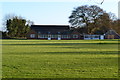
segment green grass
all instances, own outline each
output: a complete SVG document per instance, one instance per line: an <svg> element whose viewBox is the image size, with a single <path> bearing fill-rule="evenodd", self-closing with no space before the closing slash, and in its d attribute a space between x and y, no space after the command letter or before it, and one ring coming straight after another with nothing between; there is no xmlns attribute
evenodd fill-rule
<svg viewBox="0 0 120 80"><path fill-rule="evenodd" d="M2 56L3 60L2 63L3 69L3 78L117 78L118 76L118 40L49 40L51 41L47 40L3 40L2 43L3 44L2 47L3 52Z"/></svg>

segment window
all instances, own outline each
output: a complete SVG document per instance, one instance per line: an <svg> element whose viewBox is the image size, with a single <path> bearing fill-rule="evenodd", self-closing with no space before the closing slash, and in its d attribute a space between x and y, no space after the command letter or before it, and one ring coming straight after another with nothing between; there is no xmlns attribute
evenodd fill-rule
<svg viewBox="0 0 120 80"><path fill-rule="evenodd" d="M57 38L59 36L55 35L51 35L51 38Z"/></svg>
<svg viewBox="0 0 120 80"><path fill-rule="evenodd" d="M85 38L89 38L89 36L85 36Z"/></svg>
<svg viewBox="0 0 120 80"><path fill-rule="evenodd" d="M51 35L51 38L55 38L55 35Z"/></svg>
<svg viewBox="0 0 120 80"><path fill-rule="evenodd" d="M41 35L40 38L44 38L44 35Z"/></svg>
<svg viewBox="0 0 120 80"><path fill-rule="evenodd" d="M40 38L42 36L38 34L38 38Z"/></svg>
<svg viewBox="0 0 120 80"><path fill-rule="evenodd" d="M38 38L46 38L46 35L40 35L39 33Z"/></svg>
<svg viewBox="0 0 120 80"><path fill-rule="evenodd" d="M31 34L30 36L31 38L35 38L35 34Z"/></svg>
<svg viewBox="0 0 120 80"><path fill-rule="evenodd" d="M96 35L95 37L94 35L94 38L98 38L100 37Z"/></svg>
<svg viewBox="0 0 120 80"><path fill-rule="evenodd" d="M58 35L57 38L61 38L61 35Z"/></svg>
<svg viewBox="0 0 120 80"><path fill-rule="evenodd" d="M48 35L48 38L51 38L51 35Z"/></svg>
<svg viewBox="0 0 120 80"><path fill-rule="evenodd" d="M66 38L66 35L62 35L62 38Z"/></svg>
<svg viewBox="0 0 120 80"><path fill-rule="evenodd" d="M57 33L60 34L60 32Z"/></svg>
<svg viewBox="0 0 120 80"><path fill-rule="evenodd" d="M70 36L68 35L63 35L60 37L65 38L70 38Z"/></svg>
<svg viewBox="0 0 120 80"><path fill-rule="evenodd" d="M58 35L55 35L55 38L58 38Z"/></svg>
<svg viewBox="0 0 120 80"><path fill-rule="evenodd" d="M84 35L84 38L92 38L92 36L90 35Z"/></svg>
<svg viewBox="0 0 120 80"><path fill-rule="evenodd" d="M48 35L44 35L44 38L48 38Z"/></svg>
<svg viewBox="0 0 120 80"><path fill-rule="evenodd" d="M73 35L73 38L78 38L78 35Z"/></svg>
<svg viewBox="0 0 120 80"><path fill-rule="evenodd" d="M49 35L51 32L48 32Z"/></svg>
<svg viewBox="0 0 120 80"><path fill-rule="evenodd" d="M70 35L68 35L67 38L70 38Z"/></svg>

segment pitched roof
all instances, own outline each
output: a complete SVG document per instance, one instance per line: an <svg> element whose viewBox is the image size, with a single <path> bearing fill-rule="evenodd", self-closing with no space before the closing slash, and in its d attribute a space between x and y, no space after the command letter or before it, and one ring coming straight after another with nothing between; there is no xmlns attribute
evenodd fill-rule
<svg viewBox="0 0 120 80"><path fill-rule="evenodd" d="M112 30L110 30L104 34L107 35L109 34L110 35L114 34L120 36L116 31L111 29Z"/></svg>
<svg viewBox="0 0 120 80"><path fill-rule="evenodd" d="M37 30L42 30L40 29L44 30L48 30L59 29L63 29L61 30L65 29L69 29L69 25L31 25L31 28Z"/></svg>
<svg viewBox="0 0 120 80"><path fill-rule="evenodd" d="M46 34L50 33L54 34L58 34L58 32L60 32L64 34L67 34L70 29L69 25L31 25L31 29L37 32L43 33Z"/></svg>
<svg viewBox="0 0 120 80"><path fill-rule="evenodd" d="M109 29L109 31L104 34L106 35L116 35L119 39L120 37L120 36L116 31L111 29L110 31Z"/></svg>

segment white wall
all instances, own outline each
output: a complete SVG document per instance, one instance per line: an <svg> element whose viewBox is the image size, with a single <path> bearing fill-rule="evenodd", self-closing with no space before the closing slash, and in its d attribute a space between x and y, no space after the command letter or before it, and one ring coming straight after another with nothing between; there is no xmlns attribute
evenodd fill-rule
<svg viewBox="0 0 120 80"><path fill-rule="evenodd" d="M104 35L101 35L100 38L102 41L104 39Z"/></svg>
<svg viewBox="0 0 120 80"><path fill-rule="evenodd" d="M84 40L91 40L100 39L104 39L104 35L85 35L84 34ZM85 36L87 36L89 37L85 37ZM98 37L95 37L96 36Z"/></svg>

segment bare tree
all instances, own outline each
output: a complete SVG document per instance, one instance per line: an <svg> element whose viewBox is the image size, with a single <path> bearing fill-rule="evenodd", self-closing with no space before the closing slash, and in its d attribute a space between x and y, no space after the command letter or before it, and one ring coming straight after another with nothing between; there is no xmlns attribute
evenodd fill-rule
<svg viewBox="0 0 120 80"><path fill-rule="evenodd" d="M103 4L104 0L103 1L99 4Z"/></svg>
<svg viewBox="0 0 120 80"><path fill-rule="evenodd" d="M86 4L85 6L81 6L76 8L72 11L72 13L69 18L69 23L70 23L72 27L76 27L77 29L79 26L79 30L82 29L82 30L84 29L85 31L81 31L86 33L88 34L91 34L95 32L101 31L100 35L101 34L104 33L109 27L110 29L110 18L109 14L104 11L104 10L99 7L95 5L87 6ZM105 31L103 30L104 28L105 30ZM87 31L85 30L87 29Z"/></svg>
<svg viewBox="0 0 120 80"><path fill-rule="evenodd" d="M72 11L72 13L69 18L69 23L70 23L72 27L82 27L87 26L88 27L90 23L96 23L96 19L100 17L102 15L103 15L104 12L103 9L102 9L99 7L95 5L90 6L84 5L85 6L81 6L76 8Z"/></svg>

